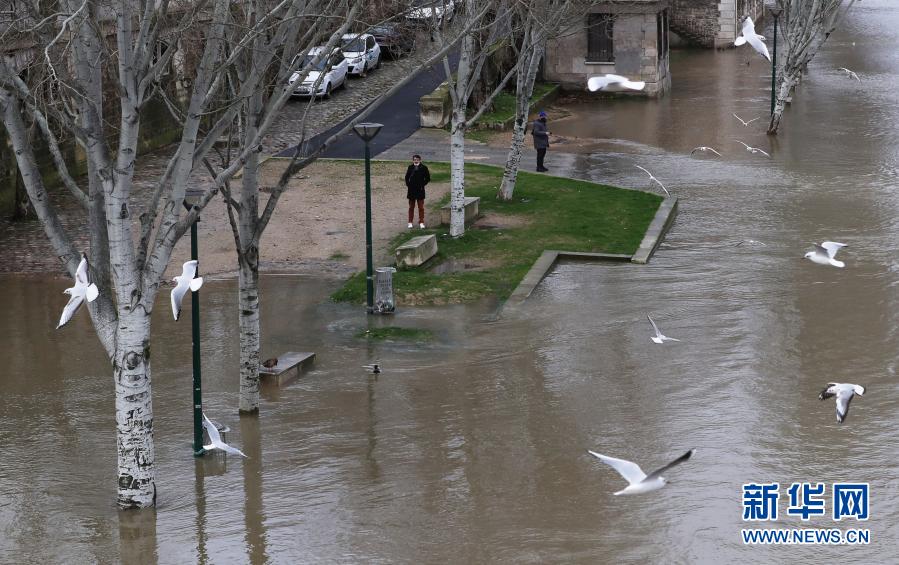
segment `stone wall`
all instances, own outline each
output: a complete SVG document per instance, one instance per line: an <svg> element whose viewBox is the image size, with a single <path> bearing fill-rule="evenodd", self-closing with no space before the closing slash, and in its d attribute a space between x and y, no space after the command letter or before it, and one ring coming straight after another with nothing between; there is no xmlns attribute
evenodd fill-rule
<svg viewBox="0 0 899 565"><path fill-rule="evenodd" d="M708 47L722 48L732 46L740 30L740 21L747 15L758 21L762 19L765 11L764 0L671 0L671 31L675 33L682 39L692 44Z"/></svg>
<svg viewBox="0 0 899 565"><path fill-rule="evenodd" d="M628 5L602 5L593 9L594 13L615 13L613 37L614 63L596 63L587 60L588 43L587 39L586 20L581 24L582 30L572 29L562 34L560 38L548 41L544 64L544 79L550 82L558 82L565 90L585 90L587 77L610 73L623 75L633 80L641 80L647 83L644 91L628 93L628 95L659 97L671 88L667 53L659 53L657 26L657 15L668 6L667 0L656 2L640 2Z"/></svg>

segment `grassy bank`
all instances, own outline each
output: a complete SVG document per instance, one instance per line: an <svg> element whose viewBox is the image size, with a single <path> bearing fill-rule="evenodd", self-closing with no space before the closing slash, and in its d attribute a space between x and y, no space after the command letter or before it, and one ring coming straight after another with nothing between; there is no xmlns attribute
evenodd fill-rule
<svg viewBox="0 0 899 565"><path fill-rule="evenodd" d="M400 270L394 274L394 292L399 305L456 303L471 301L487 296L508 297L544 249L631 254L635 252L662 199L654 194L616 188L587 182L522 172L512 202L498 202L495 197L502 175L502 168L469 163L466 167L466 196L481 196L480 211L484 218L474 227L469 227L463 237L455 239L446 236L447 226L404 232L391 242L391 249L422 233L435 233L438 237L438 254L421 267ZM351 277L331 298L340 301L365 302L364 272ZM448 163L428 163L434 180L446 180L449 175ZM440 217L436 207L428 217Z"/></svg>

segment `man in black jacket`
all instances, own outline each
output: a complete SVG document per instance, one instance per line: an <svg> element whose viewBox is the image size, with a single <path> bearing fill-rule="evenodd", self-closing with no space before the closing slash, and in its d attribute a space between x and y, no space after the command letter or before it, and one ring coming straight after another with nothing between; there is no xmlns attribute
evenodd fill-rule
<svg viewBox="0 0 899 565"><path fill-rule="evenodd" d="M430 181L430 175L427 166L421 163L421 156L416 154L412 158L412 163L408 168L405 177L405 181L407 188L407 198L409 203L408 214L408 229L413 228L414 211L416 203L419 211L419 225L420 229L425 229L424 216L425 187Z"/></svg>

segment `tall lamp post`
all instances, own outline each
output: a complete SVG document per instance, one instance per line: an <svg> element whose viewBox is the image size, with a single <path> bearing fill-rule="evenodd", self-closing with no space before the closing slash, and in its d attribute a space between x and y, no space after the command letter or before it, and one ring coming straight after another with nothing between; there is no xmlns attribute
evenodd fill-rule
<svg viewBox="0 0 899 565"><path fill-rule="evenodd" d="M191 292L192 353L193 361L193 405L194 435L193 450L196 457L202 456L205 452L203 445L201 372L200 351L200 308L199 291ZM195 222L191 224L190 230L191 250L191 260L198 260L198 245L197 224L200 220L199 215ZM194 204L188 202L186 198L198 197L204 192L189 189L183 202L185 208L189 211L193 209ZM199 265L194 276L199 276Z"/></svg>
<svg viewBox="0 0 899 565"><path fill-rule="evenodd" d="M773 44L772 72L771 85L771 114L773 115L775 110L776 88L776 76L777 54L777 39L778 19L784 9L776 5L772 5L769 10L774 19Z"/></svg>
<svg viewBox="0 0 899 565"><path fill-rule="evenodd" d="M354 132L365 142L365 192L366 214L366 282L367 304L367 313L372 314L374 310L372 244L371 211L370 148L369 142L380 132L383 125L378 123L360 123L354 126Z"/></svg>

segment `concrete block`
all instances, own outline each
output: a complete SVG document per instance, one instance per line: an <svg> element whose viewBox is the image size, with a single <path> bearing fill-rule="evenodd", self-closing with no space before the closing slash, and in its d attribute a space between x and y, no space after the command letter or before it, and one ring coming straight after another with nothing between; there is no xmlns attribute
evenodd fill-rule
<svg viewBox="0 0 899 565"><path fill-rule="evenodd" d="M464 204L464 222L467 226L479 216L479 197L465 197ZM441 207L441 224L445 225L449 225L451 220L451 204Z"/></svg>
<svg viewBox="0 0 899 565"><path fill-rule="evenodd" d="M443 83L436 89L432 92L423 96L419 99L420 121L421 127L425 127L442 128L450 122L452 109L452 102L447 83Z"/></svg>
<svg viewBox="0 0 899 565"><path fill-rule="evenodd" d="M396 249L396 264L399 266L405 266L409 267L421 265L437 253L437 240L434 234L415 237L403 244Z"/></svg>
<svg viewBox="0 0 899 565"><path fill-rule="evenodd" d="M277 363L274 367L268 368L260 365L259 370L259 374L264 383L270 383L280 386L298 377L301 372L305 372L314 364L315 354L311 352L287 352L277 357Z"/></svg>

